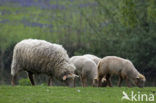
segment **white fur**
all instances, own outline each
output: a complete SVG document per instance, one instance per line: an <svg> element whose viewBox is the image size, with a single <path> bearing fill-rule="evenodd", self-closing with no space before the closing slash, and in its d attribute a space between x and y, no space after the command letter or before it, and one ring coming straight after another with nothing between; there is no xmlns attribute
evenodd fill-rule
<svg viewBox="0 0 156 103"><path fill-rule="evenodd" d="M98 64L101 59L101 58L98 57L94 55L90 54L86 54L82 56L85 56L91 59L98 65Z"/></svg>
<svg viewBox="0 0 156 103"><path fill-rule="evenodd" d="M94 62L94 61L89 58L85 56L72 56L74 57L70 58L70 62L74 64L76 68L76 72L83 80L83 78L88 80L92 80L93 82L93 78L94 80L97 76L97 66Z"/></svg>

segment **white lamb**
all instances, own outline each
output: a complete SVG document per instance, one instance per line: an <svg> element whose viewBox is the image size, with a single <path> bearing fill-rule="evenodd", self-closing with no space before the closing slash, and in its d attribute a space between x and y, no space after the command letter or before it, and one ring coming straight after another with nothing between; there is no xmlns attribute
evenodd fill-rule
<svg viewBox="0 0 156 103"><path fill-rule="evenodd" d="M89 58L85 56L73 56L70 60L70 62L74 64L76 68L76 75L77 73L80 77L82 84L82 86L86 86L87 84L86 85L87 79L88 81L91 80L93 85L95 85L93 80L97 77L97 65L93 62L95 61L93 61Z"/></svg>

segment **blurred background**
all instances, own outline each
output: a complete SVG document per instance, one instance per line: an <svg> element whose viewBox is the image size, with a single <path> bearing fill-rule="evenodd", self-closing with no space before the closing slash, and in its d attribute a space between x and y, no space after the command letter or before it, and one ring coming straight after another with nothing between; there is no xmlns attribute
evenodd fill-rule
<svg viewBox="0 0 156 103"><path fill-rule="evenodd" d="M10 68L12 57L13 49L16 43L24 39L30 38L43 39L55 43L62 44L67 51L70 57L74 55L80 55L88 53L93 54L100 57L111 55L119 56L132 61L137 69L146 76L147 80L146 86L156 86L156 0L0 0L0 84L10 84L11 75L10 74Z"/></svg>

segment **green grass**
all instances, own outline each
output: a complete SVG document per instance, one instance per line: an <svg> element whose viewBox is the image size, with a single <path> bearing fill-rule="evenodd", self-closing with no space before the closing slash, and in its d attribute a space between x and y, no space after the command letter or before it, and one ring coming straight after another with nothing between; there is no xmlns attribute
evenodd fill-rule
<svg viewBox="0 0 156 103"><path fill-rule="evenodd" d="M128 88L124 87L120 88L116 87L110 88L111 87L103 88L96 88L90 87L84 88L78 87L74 88L62 87L57 87L39 86L14 86L16 87L8 86L0 86L0 103L118 103L122 102L123 103L133 103L130 101L124 100L123 102L121 99L122 95L122 91L125 91L128 95L133 91L137 94L139 90L141 95L141 93L152 94L156 95L156 87L134 88ZM143 103L147 103L145 102L140 102ZM137 103L139 103L138 101Z"/></svg>

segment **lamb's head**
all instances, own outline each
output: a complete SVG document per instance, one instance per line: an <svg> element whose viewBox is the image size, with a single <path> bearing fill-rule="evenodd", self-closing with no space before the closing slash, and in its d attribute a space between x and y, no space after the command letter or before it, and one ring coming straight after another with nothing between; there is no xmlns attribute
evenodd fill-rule
<svg viewBox="0 0 156 103"><path fill-rule="evenodd" d="M107 85L107 81L105 77L103 77L101 81L101 85L102 87L106 87Z"/></svg>
<svg viewBox="0 0 156 103"><path fill-rule="evenodd" d="M145 75L144 77L142 74L138 74L136 78L135 83L137 86L141 88L145 86L144 85L146 81Z"/></svg>
<svg viewBox="0 0 156 103"><path fill-rule="evenodd" d="M75 67L73 64L70 64L66 66L66 71L67 69L66 74L65 72L62 78L62 79L65 83L67 86L71 87L75 87L75 78L80 77L78 76L75 74L74 75Z"/></svg>
<svg viewBox="0 0 156 103"><path fill-rule="evenodd" d="M97 86L102 87L106 87L107 86L107 82L105 77L104 76L101 80L101 84L98 83L100 82L97 78L93 79L93 87L99 87Z"/></svg>

